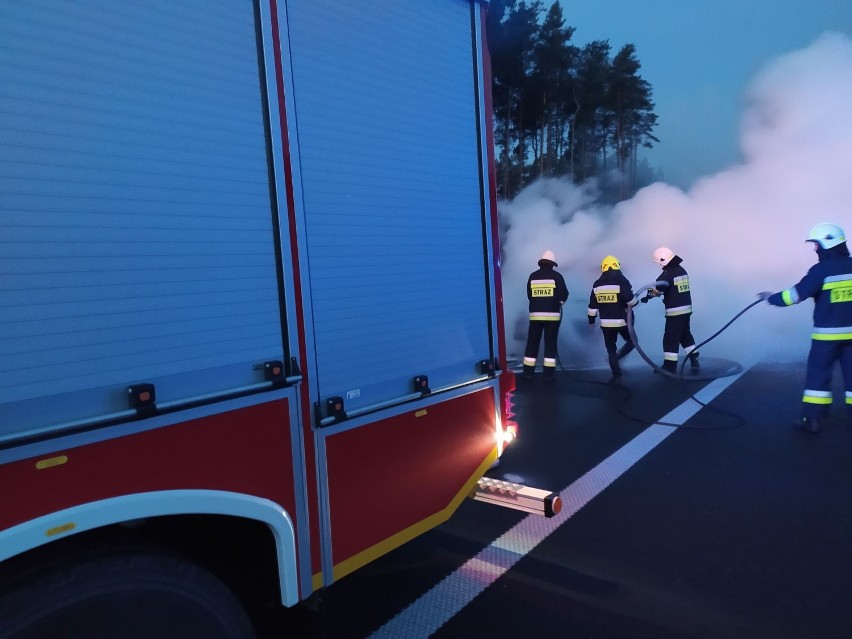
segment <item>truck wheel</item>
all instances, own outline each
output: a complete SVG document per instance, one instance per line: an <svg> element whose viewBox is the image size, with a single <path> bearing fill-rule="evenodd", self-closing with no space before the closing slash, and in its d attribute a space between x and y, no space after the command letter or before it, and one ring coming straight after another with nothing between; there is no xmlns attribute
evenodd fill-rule
<svg viewBox="0 0 852 639"><path fill-rule="evenodd" d="M209 572L181 558L148 550L124 550L80 556L49 568L33 571L32 576L0 590L0 639L42 639L50 637L146 639L251 639L255 637L251 622L238 599L226 586Z"/></svg>

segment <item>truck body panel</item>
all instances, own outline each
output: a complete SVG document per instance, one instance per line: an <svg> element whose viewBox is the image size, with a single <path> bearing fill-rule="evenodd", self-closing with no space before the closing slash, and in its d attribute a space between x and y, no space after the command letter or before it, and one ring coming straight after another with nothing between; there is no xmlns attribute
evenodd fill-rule
<svg viewBox="0 0 852 639"><path fill-rule="evenodd" d="M192 495L218 515L245 497L234 518L272 508L286 525L265 520L275 534L282 574L281 599L289 605L448 518L500 452L512 375L505 370L486 82L482 7L479 0L375 1L241 0L213 5L195 0L170 3L83 1L67 5L39 0L0 5L0 37L6 63L0 67L0 498L0 542L13 538L21 553L86 530L70 522L40 529L52 514L97 511L99 524L130 522L134 508L156 517L157 494L163 496L162 516L193 512ZM290 564L296 567L298 587L291 585Z"/></svg>
<svg viewBox="0 0 852 639"><path fill-rule="evenodd" d="M476 361L493 358L490 325L491 319L482 166L478 151L478 110L470 2L423 3L416 0L396 1L387 11L375 12L372 0L355 0L340 6L301 0L288 2L289 58L293 99L288 102L299 132L290 157L298 156L301 197L295 207L304 211L312 322L316 347L316 384L319 397L341 396L352 410L410 395L413 377L424 374L435 387L470 381L477 376Z"/></svg>

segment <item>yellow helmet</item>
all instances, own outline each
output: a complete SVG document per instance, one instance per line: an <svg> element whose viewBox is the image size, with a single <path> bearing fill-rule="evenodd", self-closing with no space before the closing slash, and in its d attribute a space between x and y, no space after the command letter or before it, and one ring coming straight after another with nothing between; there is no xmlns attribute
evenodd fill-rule
<svg viewBox="0 0 852 639"><path fill-rule="evenodd" d="M601 266L601 271L604 272L609 269L620 270L620 264L618 260L615 256L609 255L602 260Z"/></svg>

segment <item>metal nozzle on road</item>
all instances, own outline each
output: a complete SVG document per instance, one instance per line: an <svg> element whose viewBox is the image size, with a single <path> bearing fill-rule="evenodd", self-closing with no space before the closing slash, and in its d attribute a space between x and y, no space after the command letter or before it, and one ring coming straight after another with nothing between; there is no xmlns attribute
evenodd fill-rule
<svg viewBox="0 0 852 639"><path fill-rule="evenodd" d="M562 501L559 495L550 491L533 488L516 483L484 477L478 481L477 486L471 496L475 500L489 503L551 518L562 510Z"/></svg>

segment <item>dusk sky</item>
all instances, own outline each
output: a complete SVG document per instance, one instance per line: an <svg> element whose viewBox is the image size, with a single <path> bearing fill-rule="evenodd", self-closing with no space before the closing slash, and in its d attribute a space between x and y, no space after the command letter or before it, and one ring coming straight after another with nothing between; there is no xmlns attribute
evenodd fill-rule
<svg viewBox="0 0 852 639"><path fill-rule="evenodd" d="M650 164L662 172L663 181L687 189L695 179L716 172L741 161L738 138L744 91L755 72L779 55L809 46L822 32L833 31L852 36L852 0L668 0L561 0L567 25L575 27L573 42L580 46L592 40L610 40L613 56L624 43L634 43L642 66L639 74L652 84L659 124L655 132L661 143L652 151L642 151Z"/></svg>

